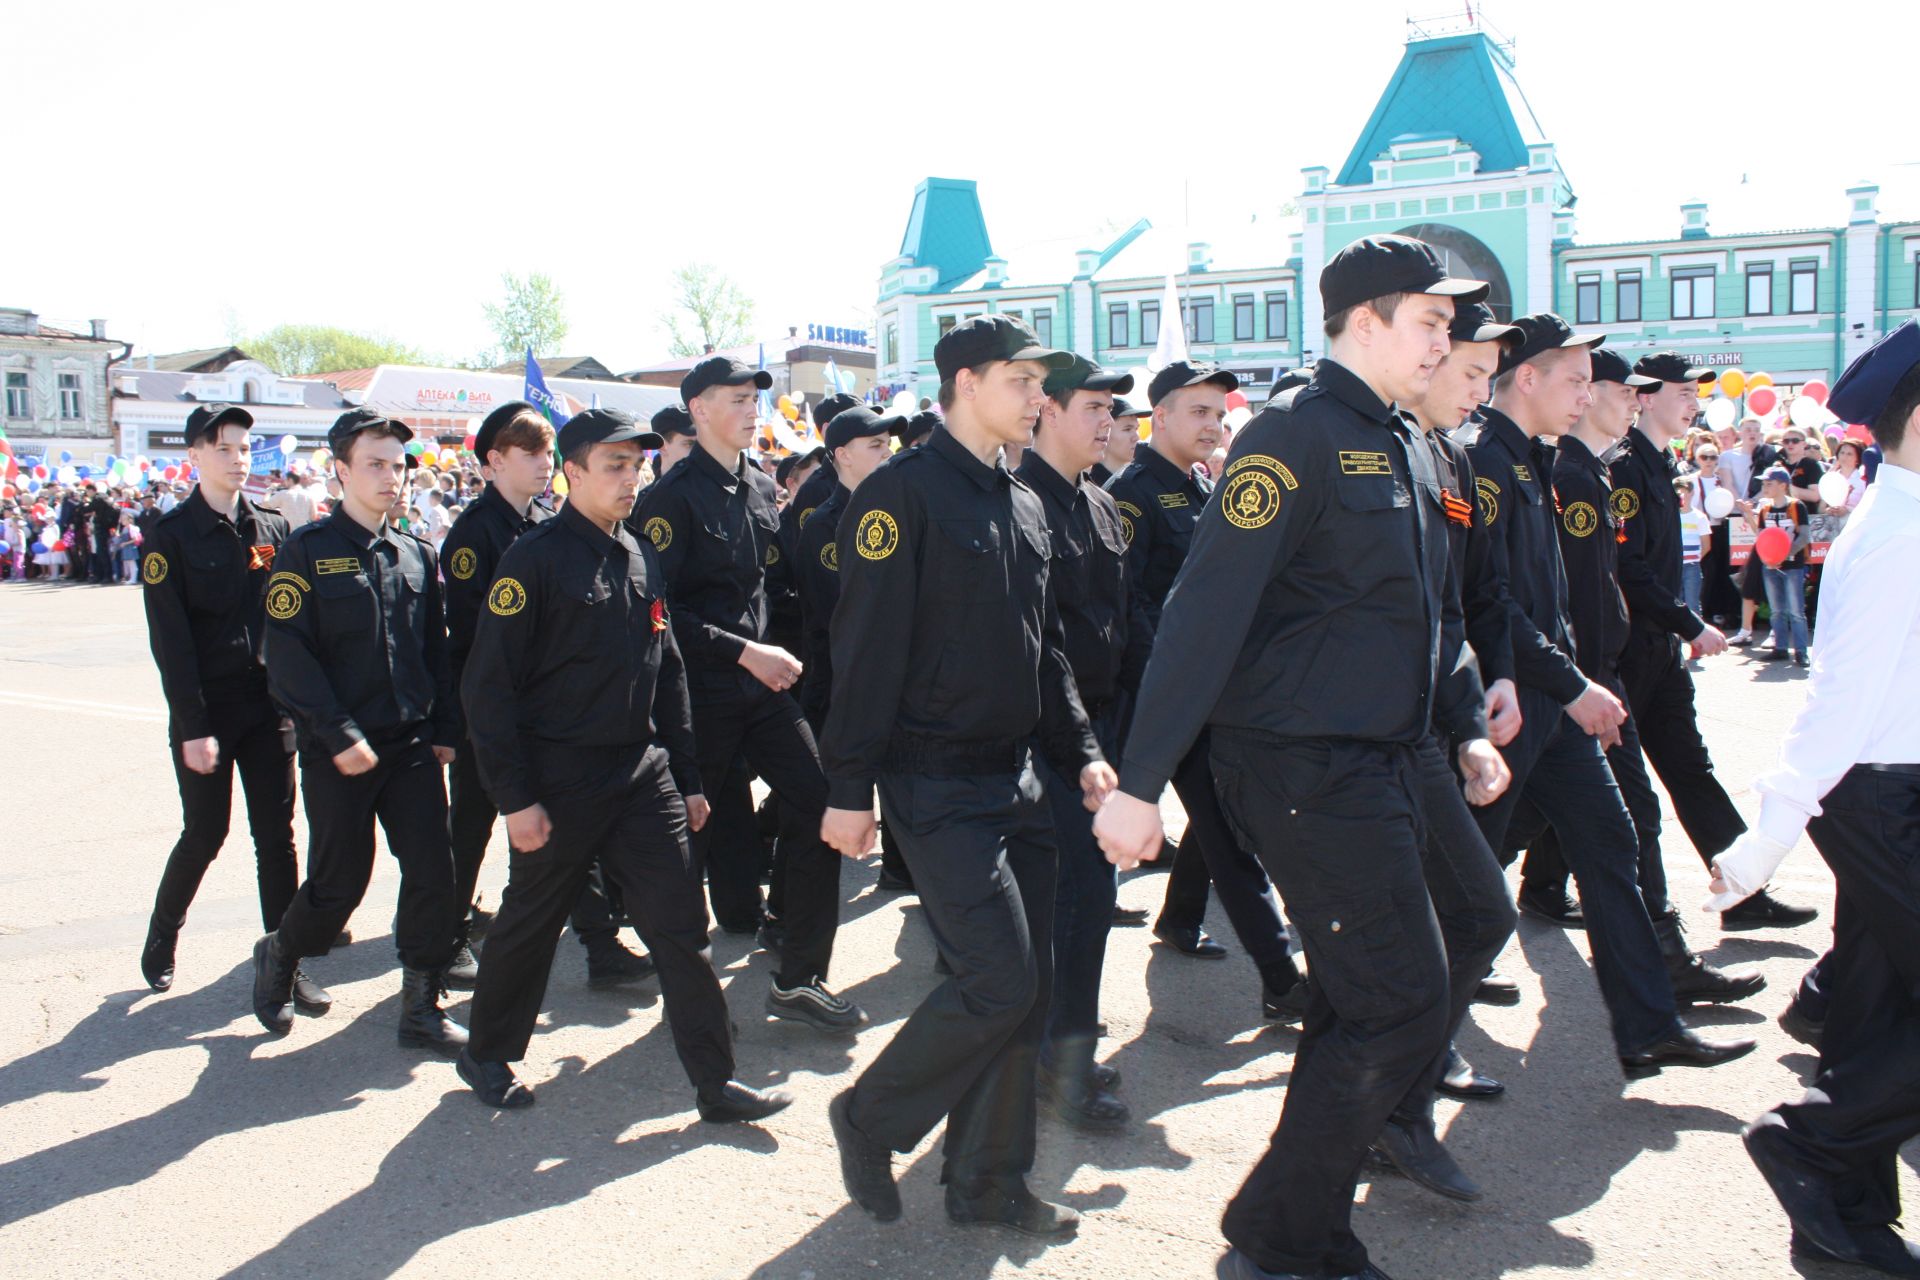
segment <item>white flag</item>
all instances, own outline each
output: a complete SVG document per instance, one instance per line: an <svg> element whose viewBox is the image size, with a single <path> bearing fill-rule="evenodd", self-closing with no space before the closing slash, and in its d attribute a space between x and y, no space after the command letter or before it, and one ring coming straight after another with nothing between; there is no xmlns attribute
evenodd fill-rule
<svg viewBox="0 0 1920 1280"><path fill-rule="evenodd" d="M1147 361L1147 369L1154 374L1171 364L1189 361L1189 356L1182 315L1173 277L1170 273L1166 278L1161 307L1158 336L1154 351Z"/></svg>

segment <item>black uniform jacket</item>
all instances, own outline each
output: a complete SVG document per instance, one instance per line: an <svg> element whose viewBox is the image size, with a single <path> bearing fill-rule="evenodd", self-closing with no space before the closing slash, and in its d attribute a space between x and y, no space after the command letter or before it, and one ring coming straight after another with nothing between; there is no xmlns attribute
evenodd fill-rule
<svg viewBox="0 0 1920 1280"><path fill-rule="evenodd" d="M473 641L474 630L502 555L519 536L541 522L551 519L554 513L536 499L523 516L490 483L454 522L440 550L444 581L448 645L454 680L458 685Z"/></svg>
<svg viewBox="0 0 1920 1280"><path fill-rule="evenodd" d="M1570 616L1579 668L1589 679L1611 686L1617 683L1618 662L1629 635L1629 618L1618 575L1619 548L1625 534L1613 503L1614 493L1607 465L1580 440L1570 435L1561 438L1551 478L1559 514L1559 540L1567 580Z"/></svg>
<svg viewBox="0 0 1920 1280"><path fill-rule="evenodd" d="M1626 538L1620 549L1619 578L1634 627L1676 634L1687 641L1695 639L1704 631L1706 623L1686 604L1681 585L1683 557L1677 495L1672 484L1678 470L1670 451L1661 449L1636 428L1629 431L1625 445L1611 456L1612 510L1624 523Z"/></svg>
<svg viewBox="0 0 1920 1280"><path fill-rule="evenodd" d="M840 592L837 524L852 494L836 481L831 492L806 514L804 525L799 529L792 565L802 611L801 659L805 670L800 695L802 709L811 724L820 727L831 704L832 672L830 653L830 626Z"/></svg>

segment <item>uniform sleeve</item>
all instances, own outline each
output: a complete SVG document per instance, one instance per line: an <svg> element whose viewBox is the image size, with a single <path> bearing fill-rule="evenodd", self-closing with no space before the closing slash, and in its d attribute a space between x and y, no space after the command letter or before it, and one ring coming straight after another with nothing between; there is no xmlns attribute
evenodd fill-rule
<svg viewBox="0 0 1920 1280"><path fill-rule="evenodd" d="M686 559L698 526L681 492L681 484L660 483L650 490L640 518L641 532L653 545L665 583L673 627L683 657L721 666L738 661L748 639L700 617L689 602L689 585L686 581Z"/></svg>
<svg viewBox="0 0 1920 1280"><path fill-rule="evenodd" d="M1139 602L1139 615L1144 621L1144 644L1151 650L1160 619L1162 603L1152 600L1145 586L1145 579L1152 557L1155 540L1153 519L1146 514L1148 507L1132 484L1116 479L1110 491L1118 509L1127 543L1126 561L1129 597Z"/></svg>
<svg viewBox="0 0 1920 1280"><path fill-rule="evenodd" d="M1603 515L1605 495L1591 477L1575 469L1555 476L1554 484L1560 510L1556 514L1556 534L1566 572L1570 617L1578 666L1591 678L1600 679L1601 647L1605 633L1603 592L1613 587L1603 562L1600 539L1613 536L1611 528Z"/></svg>
<svg viewBox="0 0 1920 1280"><path fill-rule="evenodd" d="M1223 499L1209 502L1200 516L1190 552L1161 614L1124 752L1119 786L1130 795L1154 803L1208 720L1236 664L1267 586L1280 574L1325 507L1330 486L1312 432L1282 429L1265 413L1243 431L1234 444L1221 490L1230 493L1242 468L1264 478L1248 482L1276 497L1262 519L1228 521Z"/></svg>
<svg viewBox="0 0 1920 1280"><path fill-rule="evenodd" d="M1077 686L1065 654L1064 626L1058 611L1053 579L1050 572L1045 590L1042 641L1038 674L1041 710L1037 736L1050 762L1065 778L1076 779L1087 765L1100 762L1103 758L1078 695Z"/></svg>
<svg viewBox="0 0 1920 1280"><path fill-rule="evenodd" d="M463 737L463 718L449 653L445 617L443 590L436 554L431 544L423 540L418 545L426 561L426 633L423 638L425 663L435 687L433 711L433 745L457 749Z"/></svg>
<svg viewBox="0 0 1920 1280"><path fill-rule="evenodd" d="M480 536L477 522L471 518L456 522L443 545L441 560L444 572L444 605L449 658L456 681L463 671L495 569L494 556L487 539Z"/></svg>
<svg viewBox="0 0 1920 1280"><path fill-rule="evenodd" d="M462 676L460 693L465 710L467 739L481 777L491 798L502 813L516 813L537 803L520 732L521 680L531 668L529 656L543 616L548 584L535 558L510 546L498 567L519 581L526 597L525 605L508 613L485 607L477 616L472 645Z"/></svg>
<svg viewBox="0 0 1920 1280"><path fill-rule="evenodd" d="M1482 474L1476 477L1476 506L1493 509L1488 525L1489 563L1509 589L1507 617L1516 678L1519 683L1542 690L1563 707L1577 700L1585 691L1587 682L1571 655L1563 651L1536 627L1519 600L1512 594L1511 541L1513 526L1510 501L1493 478Z"/></svg>
<svg viewBox="0 0 1920 1280"><path fill-rule="evenodd" d="M1465 538L1464 561L1459 584L1466 637L1473 649L1484 686L1501 679L1513 679L1515 672L1509 617L1511 603L1504 580L1494 567L1491 556L1491 536L1478 503L1473 501L1475 490L1475 472L1463 450L1454 450L1463 498L1473 507Z"/></svg>
<svg viewBox="0 0 1920 1280"><path fill-rule="evenodd" d="M323 661L312 592L313 567L306 539L289 541L277 560L278 566L267 586L267 620L263 648L271 697L294 718L305 736L318 740L334 756L365 740L365 735L340 701L328 677Z"/></svg>
<svg viewBox="0 0 1920 1280"><path fill-rule="evenodd" d="M872 808L874 783L883 763L904 691L918 600L918 565L926 531L925 513L895 464L886 464L862 482L839 521L835 542L847 546L870 513L883 512L898 530L894 546L876 559L852 549L840 562L840 595L831 620L829 642L835 688L859 688L859 696L833 699L819 746L829 785L829 806L864 811Z"/></svg>
<svg viewBox="0 0 1920 1280"><path fill-rule="evenodd" d="M194 643L186 597L186 562L168 528L155 528L146 540L141 561L143 593L150 643L175 731L182 742L213 736L202 688L198 656Z"/></svg>
<svg viewBox="0 0 1920 1280"><path fill-rule="evenodd" d="M1441 632L1441 660L1438 686L1435 692L1435 719L1455 743L1488 737L1483 678L1476 654L1467 642L1461 596L1453 556L1447 554Z"/></svg>
<svg viewBox="0 0 1920 1280"><path fill-rule="evenodd" d="M801 688L801 706L811 724L820 725L829 704L832 685L830 634L831 621L839 590L834 527L816 514L797 539L793 566L802 612L802 661L805 673Z"/></svg>
<svg viewBox="0 0 1920 1280"><path fill-rule="evenodd" d="M1620 584L1631 615L1691 641L1703 632L1706 624L1682 599L1660 584L1648 557L1649 520L1652 508L1643 492L1648 481L1630 450L1612 465L1611 471L1615 492L1634 492L1634 500L1625 506L1634 513L1624 519L1625 542L1619 548L1618 569Z"/></svg>

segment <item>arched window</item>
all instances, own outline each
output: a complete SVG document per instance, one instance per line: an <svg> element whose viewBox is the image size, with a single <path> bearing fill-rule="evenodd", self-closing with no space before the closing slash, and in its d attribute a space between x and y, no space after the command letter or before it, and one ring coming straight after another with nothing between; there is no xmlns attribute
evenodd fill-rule
<svg viewBox="0 0 1920 1280"><path fill-rule="evenodd" d="M1513 318L1513 299L1507 276L1496 255L1479 239L1453 226L1437 223L1422 223L1403 228L1397 234L1421 240L1437 251L1449 275L1485 281L1492 286L1486 302L1499 321L1506 322Z"/></svg>

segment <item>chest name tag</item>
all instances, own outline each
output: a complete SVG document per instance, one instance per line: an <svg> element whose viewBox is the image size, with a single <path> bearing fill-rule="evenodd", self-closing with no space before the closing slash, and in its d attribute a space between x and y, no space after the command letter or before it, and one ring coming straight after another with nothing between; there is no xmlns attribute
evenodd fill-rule
<svg viewBox="0 0 1920 1280"><path fill-rule="evenodd" d="M1165 509L1172 509L1185 508L1190 505L1188 497L1185 493L1180 492L1158 493L1157 498L1159 505Z"/></svg>
<svg viewBox="0 0 1920 1280"><path fill-rule="evenodd" d="M1388 456L1383 452L1349 451L1340 451L1339 455L1340 467L1343 474L1354 475L1375 475L1384 476L1392 474Z"/></svg>
<svg viewBox="0 0 1920 1280"><path fill-rule="evenodd" d="M1526 482L1531 483L1533 479L1527 466L1520 464L1513 464L1512 469L1516 477L1520 480Z"/></svg>
<svg viewBox="0 0 1920 1280"><path fill-rule="evenodd" d="M337 574L358 574L361 570L361 563L357 558L345 557L343 558L329 558L317 560L314 565L315 574L321 576Z"/></svg>

